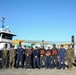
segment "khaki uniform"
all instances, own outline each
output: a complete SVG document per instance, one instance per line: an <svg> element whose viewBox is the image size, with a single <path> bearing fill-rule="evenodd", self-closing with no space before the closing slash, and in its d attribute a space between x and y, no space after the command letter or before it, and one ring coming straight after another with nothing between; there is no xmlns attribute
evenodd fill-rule
<svg viewBox="0 0 76 75"><path fill-rule="evenodd" d="M70 49L67 49L66 52L66 57L68 65L68 68L72 68L73 61L74 55L74 49L73 51L70 47Z"/></svg>
<svg viewBox="0 0 76 75"><path fill-rule="evenodd" d="M14 50L10 50L10 63L12 68L14 68L15 60L16 51Z"/></svg>
<svg viewBox="0 0 76 75"><path fill-rule="evenodd" d="M6 69L7 61L7 50L3 50L2 53L2 65L4 69Z"/></svg>

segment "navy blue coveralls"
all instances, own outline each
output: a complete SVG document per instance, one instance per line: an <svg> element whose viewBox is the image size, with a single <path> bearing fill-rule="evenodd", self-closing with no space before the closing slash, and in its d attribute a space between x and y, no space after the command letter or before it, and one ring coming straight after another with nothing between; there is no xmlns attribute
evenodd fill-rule
<svg viewBox="0 0 76 75"><path fill-rule="evenodd" d="M62 68L62 66L64 70L65 68L65 61L66 49L62 48L60 48L58 53L59 59L60 57L59 64L59 68Z"/></svg>
<svg viewBox="0 0 76 75"><path fill-rule="evenodd" d="M39 64L39 56L40 54L38 49L36 50L34 50L33 53L33 66L35 69L37 65L38 69L40 67Z"/></svg>
<svg viewBox="0 0 76 75"><path fill-rule="evenodd" d="M17 51L18 55L17 53L17 64L16 66L18 69L19 65L20 60L21 62L21 67L23 67L23 57L24 49L22 48L18 48Z"/></svg>

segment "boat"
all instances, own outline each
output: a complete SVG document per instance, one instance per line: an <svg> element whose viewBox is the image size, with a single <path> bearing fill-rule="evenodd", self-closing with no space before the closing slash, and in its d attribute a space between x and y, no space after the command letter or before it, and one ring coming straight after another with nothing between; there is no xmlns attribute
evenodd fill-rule
<svg viewBox="0 0 76 75"><path fill-rule="evenodd" d="M13 38L13 36L17 36L15 34L11 33L8 26L7 26L5 30L4 29L4 22L5 18L3 16L1 19L2 24L2 28L0 28L0 60L2 60L2 51L4 47L7 47L7 50L10 50L11 48L11 41Z"/></svg>

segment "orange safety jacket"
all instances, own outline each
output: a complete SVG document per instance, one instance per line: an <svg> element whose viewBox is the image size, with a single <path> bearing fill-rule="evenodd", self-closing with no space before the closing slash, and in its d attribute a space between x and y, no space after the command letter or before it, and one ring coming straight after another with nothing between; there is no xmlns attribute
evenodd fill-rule
<svg viewBox="0 0 76 75"><path fill-rule="evenodd" d="M40 50L40 55L44 55L45 54L45 50L43 49Z"/></svg>
<svg viewBox="0 0 76 75"><path fill-rule="evenodd" d="M52 55L57 55L58 54L58 50L55 48L56 49L52 49Z"/></svg>
<svg viewBox="0 0 76 75"><path fill-rule="evenodd" d="M46 50L46 56L50 56L51 54L50 50Z"/></svg>

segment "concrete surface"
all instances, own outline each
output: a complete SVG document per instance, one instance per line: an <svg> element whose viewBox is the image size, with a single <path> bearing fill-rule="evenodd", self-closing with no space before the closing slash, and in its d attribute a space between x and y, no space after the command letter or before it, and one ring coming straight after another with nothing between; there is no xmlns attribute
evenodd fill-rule
<svg viewBox="0 0 76 75"><path fill-rule="evenodd" d="M73 67L73 69L71 71L66 68L65 70L61 69L60 70L56 69L43 69L45 68L41 69L24 69L20 68L16 69L0 69L0 75L76 75L76 67Z"/></svg>

